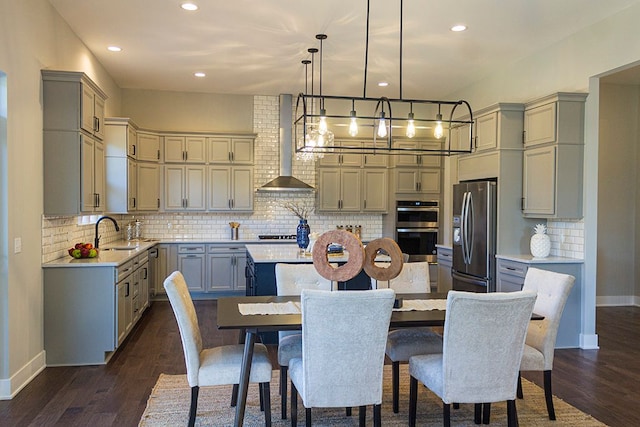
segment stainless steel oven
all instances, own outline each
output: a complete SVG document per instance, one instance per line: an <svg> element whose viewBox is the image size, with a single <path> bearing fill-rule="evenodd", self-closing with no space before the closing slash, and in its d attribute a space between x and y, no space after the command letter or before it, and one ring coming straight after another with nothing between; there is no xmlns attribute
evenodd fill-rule
<svg viewBox="0 0 640 427"><path fill-rule="evenodd" d="M403 253L409 254L410 261L423 261L436 262L436 245L438 241L439 213L439 201L397 201L396 210L396 240Z"/></svg>

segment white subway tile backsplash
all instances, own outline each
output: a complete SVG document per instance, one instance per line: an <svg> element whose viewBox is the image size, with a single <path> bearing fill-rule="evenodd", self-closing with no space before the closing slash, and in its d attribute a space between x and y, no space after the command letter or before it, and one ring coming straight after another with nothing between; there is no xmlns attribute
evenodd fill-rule
<svg viewBox="0 0 640 427"><path fill-rule="evenodd" d="M547 224L547 228L551 241L551 255L583 259L584 257L584 222L581 220L548 220Z"/></svg>

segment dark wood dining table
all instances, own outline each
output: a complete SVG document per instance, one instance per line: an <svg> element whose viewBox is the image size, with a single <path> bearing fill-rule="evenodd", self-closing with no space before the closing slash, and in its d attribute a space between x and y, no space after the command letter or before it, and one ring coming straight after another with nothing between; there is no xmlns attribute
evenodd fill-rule
<svg viewBox="0 0 640 427"><path fill-rule="evenodd" d="M265 331L300 330L302 326L300 314L242 315L239 310L239 304L300 302L300 296L242 296L218 298L217 306L217 325L218 329L240 330L245 332L244 339L244 351L238 390L238 400L236 404L236 410L234 426L239 427L243 425L253 352L257 334ZM402 311L393 310L390 322L390 329L409 327L432 326L444 326L446 310L424 310ZM404 300L447 299L447 293L424 293L420 294L397 294L397 298ZM539 320L544 318L534 313L531 320Z"/></svg>
<svg viewBox="0 0 640 427"><path fill-rule="evenodd" d="M217 308L217 329L235 329L244 331L244 351L238 390L238 399L236 403L235 426L239 427L243 425L251 365L256 337L259 332L287 330L301 330L301 314L242 315L239 310L239 304L268 303L284 303L289 301L300 302L300 296L243 296L239 297L225 297L218 299ZM444 326L445 310L397 311L393 310L390 322L390 329L405 327L432 326ZM447 293L425 293L423 294L398 294L397 297L406 300L439 299L446 299Z"/></svg>

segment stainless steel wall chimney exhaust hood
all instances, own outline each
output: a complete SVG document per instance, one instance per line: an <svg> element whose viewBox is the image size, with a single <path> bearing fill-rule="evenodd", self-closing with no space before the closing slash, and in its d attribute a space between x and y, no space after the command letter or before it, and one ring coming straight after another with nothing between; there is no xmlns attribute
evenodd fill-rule
<svg viewBox="0 0 640 427"><path fill-rule="evenodd" d="M292 176L292 152L293 148L292 133L292 94L281 94L279 98L280 109L279 118L280 122L279 127L279 146L280 176L270 181L256 190L262 192L275 192L279 191L284 192L307 192L314 191L313 187Z"/></svg>

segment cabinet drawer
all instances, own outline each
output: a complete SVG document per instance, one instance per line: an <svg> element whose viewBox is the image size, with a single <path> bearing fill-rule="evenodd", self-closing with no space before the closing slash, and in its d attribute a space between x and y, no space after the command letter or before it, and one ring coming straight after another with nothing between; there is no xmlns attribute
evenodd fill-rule
<svg viewBox="0 0 640 427"><path fill-rule="evenodd" d="M244 253L246 249L245 249L244 245L238 244L240 245L224 246L214 245L210 245L206 248L208 253L224 252L235 252L235 253L239 252Z"/></svg>
<svg viewBox="0 0 640 427"><path fill-rule="evenodd" d="M201 254L205 253L205 245L203 244L190 244L186 245L180 244L182 245L178 245L178 252L179 254L186 253L201 253Z"/></svg>
<svg viewBox="0 0 640 427"><path fill-rule="evenodd" d="M507 275L516 276L524 279L526 272L528 268L527 265L521 263L499 260L498 265L498 276L505 274Z"/></svg>
<svg viewBox="0 0 640 427"><path fill-rule="evenodd" d="M134 268L133 264L133 260L130 260L123 264L117 268L117 273L116 282L119 282L124 279L133 272Z"/></svg>

